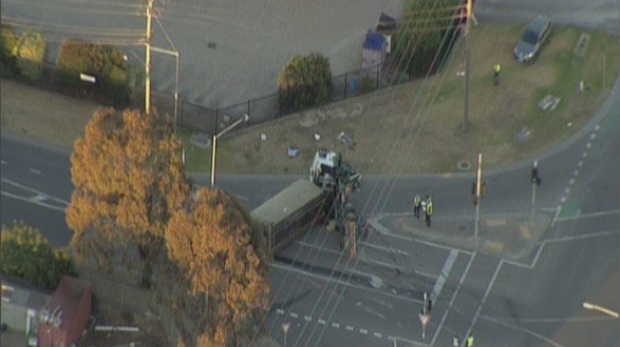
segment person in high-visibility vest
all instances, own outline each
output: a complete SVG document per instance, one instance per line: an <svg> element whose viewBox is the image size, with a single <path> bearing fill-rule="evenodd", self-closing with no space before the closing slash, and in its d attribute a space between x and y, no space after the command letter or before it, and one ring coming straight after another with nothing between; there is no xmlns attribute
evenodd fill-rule
<svg viewBox="0 0 620 347"><path fill-rule="evenodd" d="M425 218L426 226L429 227L431 226L431 217L433 213L433 205L432 201L430 197L429 196L426 205L426 209Z"/></svg>
<svg viewBox="0 0 620 347"><path fill-rule="evenodd" d="M413 205L414 217L419 220L420 218L420 211L422 206L420 197L417 193L414 198Z"/></svg>
<svg viewBox="0 0 620 347"><path fill-rule="evenodd" d="M459 338L455 335L452 340L453 346L454 347L460 347L460 342Z"/></svg>
<svg viewBox="0 0 620 347"><path fill-rule="evenodd" d="M499 77L501 69L501 67L499 63L497 64L495 64L493 68L494 74L494 84L497 85L499 84Z"/></svg>
<svg viewBox="0 0 620 347"><path fill-rule="evenodd" d="M474 338L472 334L471 333L467 339L466 344L467 347L474 347Z"/></svg>

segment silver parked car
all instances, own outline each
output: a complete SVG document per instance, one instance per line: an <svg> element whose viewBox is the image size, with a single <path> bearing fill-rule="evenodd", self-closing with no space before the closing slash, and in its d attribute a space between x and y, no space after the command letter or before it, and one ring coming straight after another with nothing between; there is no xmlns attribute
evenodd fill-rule
<svg viewBox="0 0 620 347"><path fill-rule="evenodd" d="M513 51L513 55L520 63L528 63L533 62L544 44L548 41L552 26L550 19L542 15L539 15L533 20L529 24Z"/></svg>

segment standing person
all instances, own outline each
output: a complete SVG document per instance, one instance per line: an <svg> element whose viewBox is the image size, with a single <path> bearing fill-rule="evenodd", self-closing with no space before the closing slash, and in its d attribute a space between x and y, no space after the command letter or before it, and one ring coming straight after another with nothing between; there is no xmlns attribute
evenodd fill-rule
<svg viewBox="0 0 620 347"><path fill-rule="evenodd" d="M431 217L433 213L433 204L431 199L428 195L427 197L426 208L425 214L425 218L426 226L429 227L431 226Z"/></svg>
<svg viewBox="0 0 620 347"><path fill-rule="evenodd" d="M460 347L460 341L457 335L454 335L454 336L452 340L453 347Z"/></svg>
<svg viewBox="0 0 620 347"><path fill-rule="evenodd" d="M495 64L493 68L494 74L494 85L496 85L496 87L499 83L499 80L501 68L501 66L498 62L497 64Z"/></svg>
<svg viewBox="0 0 620 347"><path fill-rule="evenodd" d="M420 210L422 206L420 197L417 193L414 198L413 205L414 217L419 220L420 218Z"/></svg>
<svg viewBox="0 0 620 347"><path fill-rule="evenodd" d="M467 339L466 344L467 347L474 347L474 339L473 334L470 333Z"/></svg>

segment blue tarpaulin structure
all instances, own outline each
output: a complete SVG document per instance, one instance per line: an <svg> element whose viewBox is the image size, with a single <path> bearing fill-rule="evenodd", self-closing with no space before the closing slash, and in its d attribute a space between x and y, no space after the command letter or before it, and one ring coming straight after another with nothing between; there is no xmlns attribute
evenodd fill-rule
<svg viewBox="0 0 620 347"><path fill-rule="evenodd" d="M362 62L362 69L368 69L376 66L377 73L381 71L381 68L385 60L386 54L387 40L384 35L373 30L369 29L366 35L363 47Z"/></svg>

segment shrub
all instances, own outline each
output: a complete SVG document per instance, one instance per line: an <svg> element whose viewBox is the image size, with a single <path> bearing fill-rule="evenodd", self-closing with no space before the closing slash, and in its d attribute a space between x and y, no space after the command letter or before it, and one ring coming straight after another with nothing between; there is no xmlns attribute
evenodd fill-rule
<svg viewBox="0 0 620 347"><path fill-rule="evenodd" d="M58 64L61 69L61 82L64 84L74 88L81 88L86 82L80 80L81 73L96 77L96 87L115 102L125 101L127 97L127 85L128 81L127 72L127 64L120 50L114 46L93 44L74 40L67 40L61 46L58 60Z"/></svg>
<svg viewBox="0 0 620 347"><path fill-rule="evenodd" d="M15 56L19 39L13 28L9 26L5 25L1 25L0 28L1 33L0 40L1 51L0 52L0 75L3 77L13 77L17 73L16 60Z"/></svg>
<svg viewBox="0 0 620 347"><path fill-rule="evenodd" d="M19 70L20 74L32 80L37 80L41 78L43 74L43 65L46 53L46 41L40 32L26 32L20 36L17 51L17 67Z"/></svg>
<svg viewBox="0 0 620 347"><path fill-rule="evenodd" d="M308 55L295 56L281 72L278 81L280 99L282 108L286 112L323 104L329 101L331 96L331 72L329 63L326 57L317 53L313 53Z"/></svg>

